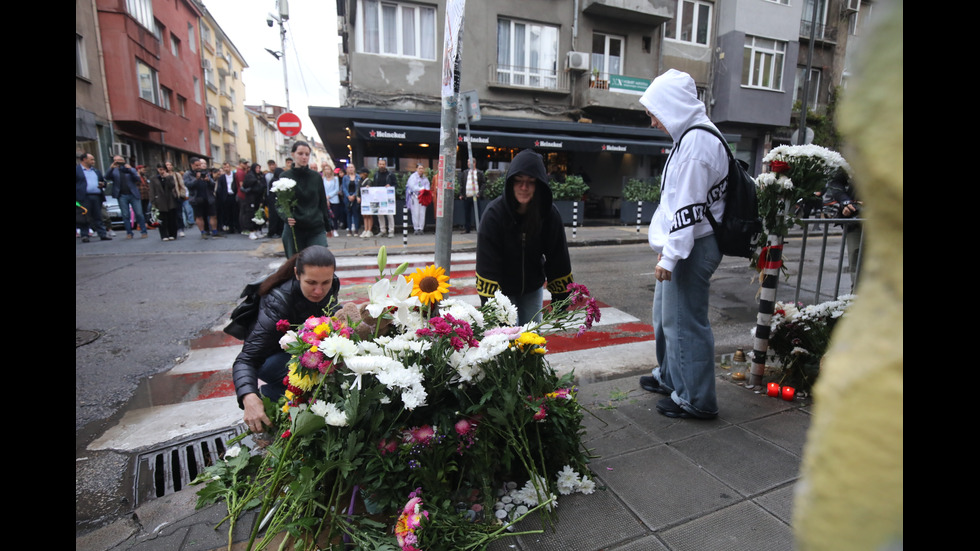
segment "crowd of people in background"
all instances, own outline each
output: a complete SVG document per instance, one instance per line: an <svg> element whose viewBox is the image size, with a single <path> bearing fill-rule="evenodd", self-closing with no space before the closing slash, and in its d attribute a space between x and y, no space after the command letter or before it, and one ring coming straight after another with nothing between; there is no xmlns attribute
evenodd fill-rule
<svg viewBox="0 0 980 551"><path fill-rule="evenodd" d="M394 214L361 215L361 189L367 187L394 187L399 184L395 173L388 170L385 159L379 160L375 170L348 165L341 169L325 162L322 167L304 157L305 164L294 163L295 151L281 168L274 159L263 165L241 158L236 166L227 161L218 166L210 166L207 159L192 157L186 170L180 172L170 160L152 167L132 164L121 156L115 156L110 167L104 173L95 168L95 157L88 152L79 156L76 174L76 237L87 243L93 237L108 241L115 237L109 206L118 205L126 238L147 238L151 229L158 229L162 241L181 239L196 228L202 239L220 238L230 234L243 234L252 239L281 239L289 222L281 217L276 207L272 187L280 178L301 176L304 183L321 180L326 203L324 215L325 236L372 237L393 237L395 233ZM414 235L424 235L426 206L431 199L427 169L418 164L408 178L406 193Z"/></svg>

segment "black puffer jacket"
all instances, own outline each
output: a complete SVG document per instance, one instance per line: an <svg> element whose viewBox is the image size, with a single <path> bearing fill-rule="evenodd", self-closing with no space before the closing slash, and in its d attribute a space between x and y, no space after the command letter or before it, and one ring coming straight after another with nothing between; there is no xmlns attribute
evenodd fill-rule
<svg viewBox="0 0 980 551"><path fill-rule="evenodd" d="M477 289L482 300L492 297L497 289L506 295L519 296L541 287L546 280L553 302L567 297L567 285L573 281L565 234L560 214L554 205L546 171L540 155L530 150L519 152L511 164L506 177L505 193L489 204L480 222L478 237L476 268ZM518 173L536 177L535 196L530 205L537 205L537 210L520 216L517 212L518 203L513 190L513 179Z"/></svg>
<svg viewBox="0 0 980 551"><path fill-rule="evenodd" d="M284 334L276 329L276 323L281 319L288 320L290 324L299 324L305 322L309 317L324 315L324 308L332 301L336 312L340 281L335 274L329 294L319 303L312 303L303 296L298 279L290 279L261 298L258 316L254 325L245 340L242 350L233 364L233 379L240 408L244 395L251 393L258 393L257 374L263 363L270 357L282 350L278 342Z"/></svg>

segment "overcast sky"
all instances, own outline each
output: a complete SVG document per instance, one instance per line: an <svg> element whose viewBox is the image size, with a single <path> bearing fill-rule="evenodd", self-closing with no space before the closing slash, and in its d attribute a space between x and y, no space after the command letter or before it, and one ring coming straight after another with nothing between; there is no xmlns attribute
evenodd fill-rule
<svg viewBox="0 0 980 551"><path fill-rule="evenodd" d="M289 19L286 23L286 56L291 109L303 120L302 133L318 137L308 114L308 106L339 107L338 42L335 0L289 0ZM204 0L204 4L249 65L242 74L246 89L245 104L260 104L263 100L270 104L286 105L282 63L266 51L267 48L278 52L281 48L278 22L271 29L267 24L268 13L276 11L276 0Z"/></svg>

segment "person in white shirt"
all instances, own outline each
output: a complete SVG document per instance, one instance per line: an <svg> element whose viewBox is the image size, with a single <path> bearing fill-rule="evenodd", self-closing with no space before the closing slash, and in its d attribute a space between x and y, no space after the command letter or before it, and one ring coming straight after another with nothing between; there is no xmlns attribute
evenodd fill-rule
<svg viewBox="0 0 980 551"><path fill-rule="evenodd" d="M430 191L430 183L425 174L425 169L422 164L418 164L415 172L411 174L406 185L406 197L412 217L414 231L413 235L421 235L424 233L426 210L426 206L419 203L419 195L423 190Z"/></svg>
<svg viewBox="0 0 980 551"><path fill-rule="evenodd" d="M705 213L709 209L719 221L724 211L724 194L728 168L728 157L724 146L711 131L691 128L696 125L714 126L707 116L704 104L698 98L694 80L686 73L671 69L655 79L639 100L651 119L651 126L665 132L674 142L663 171L661 200L650 224L648 242L658 256L654 273L656 280L653 314L658 365L649 376L640 377L640 386L646 390L669 395L657 403L658 413L673 418L713 419L718 415L714 368L714 340L708 317L710 281L722 258L711 225Z"/></svg>

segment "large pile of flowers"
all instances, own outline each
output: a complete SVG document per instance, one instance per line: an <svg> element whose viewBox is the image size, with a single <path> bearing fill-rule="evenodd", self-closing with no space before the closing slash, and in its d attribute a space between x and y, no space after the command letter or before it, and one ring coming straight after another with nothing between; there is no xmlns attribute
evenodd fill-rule
<svg viewBox="0 0 980 551"><path fill-rule="evenodd" d="M818 304L806 306L799 304L777 302L770 324L771 334L769 341L769 349L782 366L781 382L789 382L800 388L809 390L815 382L819 374L820 360L828 349L833 329L856 297L852 295L842 295L836 299Z"/></svg>
<svg viewBox="0 0 980 551"><path fill-rule="evenodd" d="M541 323L518 327L516 308L500 293L480 308L447 296L449 279L441 268L430 266L404 278L405 264L385 278L385 249L379 253L380 277L370 290L366 305L347 304L334 316L313 317L294 329L283 321L281 346L291 354L287 394L279 404L266 403L267 412L277 425L276 440L259 455L237 446L226 451L224 459L201 475L198 507L224 500L229 507L229 546L235 519L255 507L262 522L256 523L247 547L263 548L284 529L300 548L331 548L343 540L359 549L443 550L482 549L496 539L513 533L515 521L538 510L545 524L553 521L557 494L592 493L595 487L581 441L583 412L570 376L558 377L545 360L547 333L590 328L600 311L585 286L570 284L570 297L551 306Z"/></svg>

